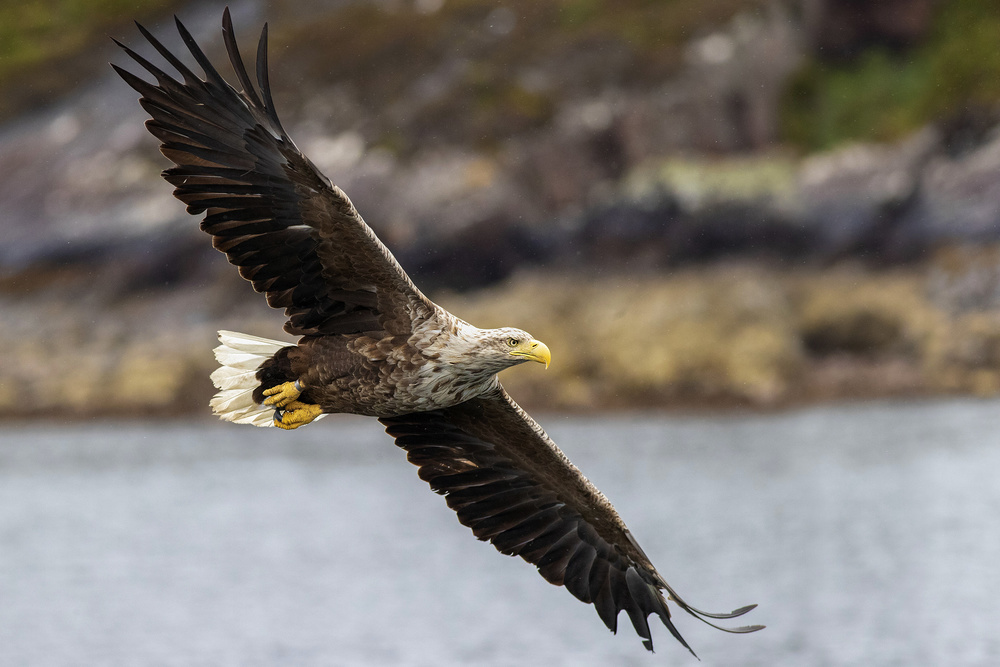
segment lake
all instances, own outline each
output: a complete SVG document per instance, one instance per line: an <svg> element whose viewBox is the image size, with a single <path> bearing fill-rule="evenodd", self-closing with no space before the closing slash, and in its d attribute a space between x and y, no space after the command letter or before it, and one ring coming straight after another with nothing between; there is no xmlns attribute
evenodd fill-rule
<svg viewBox="0 0 1000 667"><path fill-rule="evenodd" d="M544 581L531 566L475 540L372 419L333 417L292 433L212 422L98 422L76 425L7 425L0 437L0 664L28 666L86 665L324 666L329 665L699 665L661 626L653 627L657 656L648 656L622 613L618 637L607 631L592 608ZM770 415L672 415L544 416L540 421L569 456L611 500L661 573L691 604L710 611L726 611L755 601L761 606L745 618L768 629L746 636L726 635L677 612L676 625L707 666L1000 665L1000 403L961 400L823 407Z"/></svg>

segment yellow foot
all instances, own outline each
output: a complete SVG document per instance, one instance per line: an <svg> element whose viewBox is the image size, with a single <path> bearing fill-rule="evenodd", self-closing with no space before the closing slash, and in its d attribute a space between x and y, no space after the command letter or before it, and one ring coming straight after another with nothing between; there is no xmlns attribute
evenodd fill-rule
<svg viewBox="0 0 1000 667"><path fill-rule="evenodd" d="M308 404L297 401L293 401L286 406L283 412L276 411L274 422L274 426L288 430L294 429L309 423L322 414L322 410L320 406L315 404Z"/></svg>
<svg viewBox="0 0 1000 667"><path fill-rule="evenodd" d="M263 392L265 396L269 396L263 402L264 405L272 406L278 408L284 408L299 398L301 390L296 387L296 382L288 382L268 389Z"/></svg>

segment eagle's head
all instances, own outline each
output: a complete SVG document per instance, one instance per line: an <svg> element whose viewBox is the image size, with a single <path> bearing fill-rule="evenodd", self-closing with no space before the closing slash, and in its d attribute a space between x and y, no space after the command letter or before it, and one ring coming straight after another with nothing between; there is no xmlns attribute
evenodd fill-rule
<svg viewBox="0 0 1000 667"><path fill-rule="evenodd" d="M551 360L551 354L549 348L526 332L516 328L477 330L477 340L473 354L477 366L494 373L526 361L536 361L548 367Z"/></svg>
<svg viewBox="0 0 1000 667"><path fill-rule="evenodd" d="M492 331L493 348L498 348L507 358L513 360L512 365L528 361L536 361L544 364L547 369L551 361L551 354L549 348L543 343L535 339L525 331L514 328L505 328Z"/></svg>

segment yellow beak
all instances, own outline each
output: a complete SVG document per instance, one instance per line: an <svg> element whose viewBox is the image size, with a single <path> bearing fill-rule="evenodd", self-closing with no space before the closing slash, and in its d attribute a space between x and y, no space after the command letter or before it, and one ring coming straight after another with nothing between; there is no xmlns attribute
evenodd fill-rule
<svg viewBox="0 0 1000 667"><path fill-rule="evenodd" d="M544 364L547 369L551 361L551 354L549 348L543 343L537 340L531 340L519 345L517 349L510 351L511 355L523 357L529 360L536 361Z"/></svg>

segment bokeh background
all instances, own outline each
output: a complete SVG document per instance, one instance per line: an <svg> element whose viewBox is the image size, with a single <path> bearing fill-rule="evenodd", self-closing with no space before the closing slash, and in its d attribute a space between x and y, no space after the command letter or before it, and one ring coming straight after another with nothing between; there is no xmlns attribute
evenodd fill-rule
<svg viewBox="0 0 1000 667"><path fill-rule="evenodd" d="M270 22L272 80L279 111L297 144L340 186L430 296L480 326L516 324L549 343L556 362L544 376L513 371L506 382L528 406L563 409L716 406L778 407L830 398L1000 393L1000 48L1000 5L990 0L660 0L436 0L318 1L233 2L236 30L249 54L264 20ZM0 3L0 405L7 415L172 414L204 410L215 330L224 327L280 337L281 314L269 311L210 246L157 173L166 167L132 93L106 65L127 62L107 37L114 36L150 55L130 20L140 19L172 46L180 46L169 15L178 12L214 57L222 57L218 3L52 0Z"/></svg>
<svg viewBox="0 0 1000 667"><path fill-rule="evenodd" d="M550 345L553 367L511 369L503 382L615 504L666 579L698 607L721 611L757 601L750 621L770 626L754 636L733 637L678 617L678 626L708 665L1000 665L998 616L1000 395L1000 2L979 0L233 0L233 21L247 57L265 20L270 23L270 71L278 111L298 146L343 189L422 289L442 305L479 326L519 325ZM143 126L145 114L107 62L130 66L111 35L161 63L130 22L137 18L179 54L184 51L170 17L177 12L215 62L224 62L220 2L152 0L0 0L0 500L0 663L15 665L191 665L696 664L660 627L653 630L659 656L647 656L622 617L617 638L604 630L592 609L548 585L527 566L474 541L371 420L337 416L291 433L221 424L208 411L216 332L221 327L280 339L283 320L225 263L158 174L169 165Z"/></svg>

